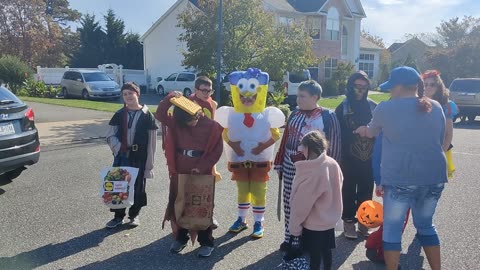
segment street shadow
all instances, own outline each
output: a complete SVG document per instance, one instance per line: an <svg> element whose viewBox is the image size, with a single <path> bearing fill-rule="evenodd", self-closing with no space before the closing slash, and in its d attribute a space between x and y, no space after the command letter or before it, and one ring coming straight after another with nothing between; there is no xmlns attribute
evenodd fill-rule
<svg viewBox="0 0 480 270"><path fill-rule="evenodd" d="M337 236L336 237L336 247L333 251L332 249L333 257L333 262L332 269L339 269L352 254L359 244L364 244L364 242L365 238L361 236L360 235L358 239L353 240L344 238L343 233Z"/></svg>
<svg viewBox="0 0 480 270"><path fill-rule="evenodd" d="M6 174L2 174L1 176L0 174L0 186L2 186L12 183L12 181L8 176L7 178Z"/></svg>
<svg viewBox="0 0 480 270"><path fill-rule="evenodd" d="M21 253L12 257L0 257L0 269L6 269L10 270L17 269L31 269L45 265L70 256L91 248L96 247L102 242L104 238L122 231L130 229L128 226L123 226L116 229L111 229L111 230L103 228L78 237L76 237L65 242L56 244L49 244L30 251Z"/></svg>
<svg viewBox="0 0 480 270"><path fill-rule="evenodd" d="M420 269L418 270L425 269L423 266L425 259L422 255L421 257L421 252L422 248L419 241L415 238L414 238L410 245L406 254L401 254L400 261L400 263L402 267L402 269Z"/></svg>
<svg viewBox="0 0 480 270"><path fill-rule="evenodd" d="M278 250L268 255L262 259L246 267L240 269L243 270L265 270L278 269L282 269L282 253Z"/></svg>
<svg viewBox="0 0 480 270"><path fill-rule="evenodd" d="M169 251L173 238L172 234L164 237L146 246L122 253L103 261L96 262L77 269L85 270L108 269L157 269L168 270L191 269L205 270L213 268L217 262L222 261L226 255L230 254L234 250L248 242L251 238L247 236L230 241L237 236L234 234L227 233L215 240L215 249L210 257L206 258L198 258L197 253L199 245L197 242L192 250L191 241L185 249L190 251L179 254L173 254Z"/></svg>
<svg viewBox="0 0 480 270"><path fill-rule="evenodd" d="M352 269L355 270L384 270L386 269L385 265L381 263L377 263L367 260L366 261L362 261L358 263L352 265Z"/></svg>

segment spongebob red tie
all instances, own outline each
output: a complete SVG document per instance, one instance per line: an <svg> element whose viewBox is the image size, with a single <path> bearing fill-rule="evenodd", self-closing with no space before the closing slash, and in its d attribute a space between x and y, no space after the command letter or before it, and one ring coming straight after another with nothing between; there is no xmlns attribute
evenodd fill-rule
<svg viewBox="0 0 480 270"><path fill-rule="evenodd" d="M251 114L252 113L244 113L244 119L243 123L246 127L250 128L252 127L254 123L254 119Z"/></svg>

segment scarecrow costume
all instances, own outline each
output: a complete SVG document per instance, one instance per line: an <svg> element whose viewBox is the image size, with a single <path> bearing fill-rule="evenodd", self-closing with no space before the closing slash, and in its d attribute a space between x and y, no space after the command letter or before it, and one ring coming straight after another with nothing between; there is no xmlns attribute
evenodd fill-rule
<svg viewBox="0 0 480 270"><path fill-rule="evenodd" d="M232 174L231 180L236 181L237 189L238 217L229 230L236 233L248 228L246 217L251 205L253 210L254 225L252 237L257 238L263 237L263 225L266 202L266 190L273 157L274 145L279 138L279 128L285 124L285 115L277 108L271 107L265 108L268 88L269 75L258 69L250 68L245 71L237 71L230 74L229 79L233 104L233 107L220 107L215 114L215 120L224 128L223 137L225 144L225 151L228 162L228 169Z"/></svg>
<svg viewBox="0 0 480 270"><path fill-rule="evenodd" d="M172 104L171 99L175 97L172 92L162 100L158 106L155 117L162 123L162 146L165 152L170 181L169 195L169 199L162 226L163 229L165 221L170 221L175 240L181 243L186 244L190 238L194 242L198 233L198 240L201 246L206 246L213 247L212 227L202 231L193 231L182 228L176 223L176 219L174 206L178 191L178 174L192 174L192 169L197 168L200 175L212 175L213 166L217 163L222 154L223 149L222 138L222 127L214 121L200 114L197 114L198 122L194 125L180 125L168 112Z"/></svg>

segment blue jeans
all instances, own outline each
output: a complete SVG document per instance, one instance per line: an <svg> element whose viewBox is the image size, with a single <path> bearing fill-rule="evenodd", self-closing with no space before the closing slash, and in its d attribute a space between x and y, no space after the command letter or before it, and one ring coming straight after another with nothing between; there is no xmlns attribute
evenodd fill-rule
<svg viewBox="0 0 480 270"><path fill-rule="evenodd" d="M416 236L422 246L439 246L440 242L433 222L433 217L439 199L444 188L444 183L439 184L419 186L415 185L409 186L384 186L384 196L383 200L384 208L384 217L383 238L384 250L389 251L400 251L402 234L407 211L410 207L414 225L417 230Z"/></svg>

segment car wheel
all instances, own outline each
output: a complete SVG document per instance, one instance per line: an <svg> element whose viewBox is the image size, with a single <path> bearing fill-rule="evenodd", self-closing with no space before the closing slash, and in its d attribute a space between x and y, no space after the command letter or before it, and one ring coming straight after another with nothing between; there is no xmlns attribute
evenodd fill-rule
<svg viewBox="0 0 480 270"><path fill-rule="evenodd" d="M159 85L157 88L157 93L161 96L165 96L165 91L163 86Z"/></svg>
<svg viewBox="0 0 480 270"><path fill-rule="evenodd" d="M185 97L189 97L192 93L192 92L189 88L185 88L187 89L184 89L184 95Z"/></svg>
<svg viewBox="0 0 480 270"><path fill-rule="evenodd" d="M471 114L470 114L467 116L468 120L469 123L473 123L475 120L476 116L477 115L473 113Z"/></svg>
<svg viewBox="0 0 480 270"><path fill-rule="evenodd" d="M88 91L84 89L82 93L82 98L85 100L89 100L90 98Z"/></svg>
<svg viewBox="0 0 480 270"><path fill-rule="evenodd" d="M5 174L6 176L9 180L12 180L18 177L23 171L23 170L27 169L25 167L21 167L19 168L18 168L12 171L8 172Z"/></svg>
<svg viewBox="0 0 480 270"><path fill-rule="evenodd" d="M69 94L68 93L67 88L63 87L62 89L64 98L69 98Z"/></svg>

